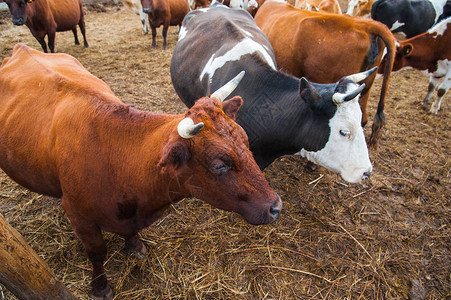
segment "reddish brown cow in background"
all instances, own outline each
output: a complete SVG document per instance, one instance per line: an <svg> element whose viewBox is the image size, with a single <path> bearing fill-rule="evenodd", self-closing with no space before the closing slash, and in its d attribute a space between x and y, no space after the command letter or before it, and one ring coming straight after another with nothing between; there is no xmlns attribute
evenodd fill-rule
<svg viewBox="0 0 451 300"><path fill-rule="evenodd" d="M426 109L430 103L435 90L437 90L437 97L429 111L430 113L437 114L440 108L442 100L450 88L451 84L451 18L443 20L426 32L409 39L399 42L394 64L393 67L393 72L410 68L414 68L430 76L428 90L428 92L423 102L422 108ZM381 68L385 63L385 57L381 64ZM441 78L443 82L439 85Z"/></svg>
<svg viewBox="0 0 451 300"><path fill-rule="evenodd" d="M377 0L350 0L348 4L348 6L346 10L346 14L353 16L359 16L369 18L371 17L371 11L373 3Z"/></svg>
<svg viewBox="0 0 451 300"><path fill-rule="evenodd" d="M76 26L79 26L84 39L84 46L87 47L89 46L86 39L85 31L84 14L81 0L5 0L12 16L12 21L14 25L21 25L25 24L30 30L33 35L41 45L44 52L48 52L44 37L48 35L48 47L53 54L54 52L55 33L57 32L72 30L75 40L75 44L79 46L79 43Z"/></svg>
<svg viewBox="0 0 451 300"><path fill-rule="evenodd" d="M193 10L195 9L208 7L211 3L211 0L189 0L189 4L191 9Z"/></svg>
<svg viewBox="0 0 451 300"><path fill-rule="evenodd" d="M342 14L341 8L337 0L296 0L295 5L293 5L297 8L304 9L312 11L317 11L333 13L338 14Z"/></svg>
<svg viewBox="0 0 451 300"><path fill-rule="evenodd" d="M280 198L269 186L253 158L244 130L232 120L243 102L239 96L220 103L237 86L225 87L211 96L199 99L189 111L181 115L154 114L134 109L118 100L104 82L90 74L75 58L65 54L44 54L20 44L14 47L12 57L5 59L0 67L0 167L15 181L33 191L55 197L59 197L77 235L83 244L93 265L93 294L95 299L113 299L103 267L107 251L102 235L102 230L123 235L127 249L143 257L147 251L137 236L138 232L159 218L168 206L186 197L197 197L221 209L237 212L248 222L254 224L270 223L279 213L282 205Z"/></svg>
<svg viewBox="0 0 451 300"><path fill-rule="evenodd" d="M274 50L278 68L298 77L305 77L313 82L324 83L334 82L347 75L367 70L379 65L386 46L387 50L388 63L385 68L380 98L372 129L369 144L375 147L385 120L383 112L384 104L395 53L395 38L385 25L372 20L341 15L301 10L296 8L291 5L274 1L266 1L259 9L255 17L255 22L267 36ZM369 95L376 73L364 80L366 86L362 93L359 101L362 109L362 127L367 123L367 103Z"/></svg>
<svg viewBox="0 0 451 300"><path fill-rule="evenodd" d="M164 39L163 44L163 49L167 49L167 44L166 39L169 26L175 26L181 24L185 16L189 11L189 4L188 0L141 0L142 7L144 12L148 14L149 21L152 32L152 47L156 47L156 29L162 25L163 25L163 29L162 34Z"/></svg>

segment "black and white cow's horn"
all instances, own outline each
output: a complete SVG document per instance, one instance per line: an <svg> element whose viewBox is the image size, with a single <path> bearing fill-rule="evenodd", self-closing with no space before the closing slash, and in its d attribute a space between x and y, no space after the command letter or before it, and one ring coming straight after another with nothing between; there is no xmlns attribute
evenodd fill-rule
<svg viewBox="0 0 451 300"><path fill-rule="evenodd" d="M243 70L236 76L226 84L220 88L211 95L211 98L216 98L222 102L234 91L245 74L245 71Z"/></svg>
<svg viewBox="0 0 451 300"><path fill-rule="evenodd" d="M194 124L193 120L190 118L184 118L184 119L180 121L177 127L177 130L180 136L187 139L194 137L202 128L205 124L201 122L197 124Z"/></svg>
<svg viewBox="0 0 451 300"><path fill-rule="evenodd" d="M348 79L358 83L364 80L376 71L378 67L377 66L367 71L366 71L354 74L344 77L344 79Z"/></svg>
<svg viewBox="0 0 451 300"><path fill-rule="evenodd" d="M360 93L361 93L364 88L365 88L365 84L362 84L356 89L348 93L343 93L335 92L332 97L333 102L338 105L342 103L350 100L354 98Z"/></svg>

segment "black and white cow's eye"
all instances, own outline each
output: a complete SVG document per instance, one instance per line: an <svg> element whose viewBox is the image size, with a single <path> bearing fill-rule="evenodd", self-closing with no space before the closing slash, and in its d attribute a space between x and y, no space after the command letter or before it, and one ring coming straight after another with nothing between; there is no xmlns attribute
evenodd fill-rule
<svg viewBox="0 0 451 300"><path fill-rule="evenodd" d="M341 133L339 134L345 137L349 137L351 136L351 132L348 130L340 130L339 132Z"/></svg>

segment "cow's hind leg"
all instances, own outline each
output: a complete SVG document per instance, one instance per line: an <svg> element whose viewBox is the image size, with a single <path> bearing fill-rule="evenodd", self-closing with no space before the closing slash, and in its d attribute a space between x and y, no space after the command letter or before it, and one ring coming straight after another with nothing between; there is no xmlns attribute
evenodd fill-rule
<svg viewBox="0 0 451 300"><path fill-rule="evenodd" d="M429 112L435 114L437 114L440 108L442 100L448 91L451 85L451 72L449 72L446 76L444 80L440 85L438 88L437 93L437 98L432 105Z"/></svg>
<svg viewBox="0 0 451 300"><path fill-rule="evenodd" d="M73 35L74 35L75 45L79 45L80 44L79 42L78 35L76 27L72 29Z"/></svg>
<svg viewBox="0 0 451 300"><path fill-rule="evenodd" d="M144 260L146 258L147 254L147 250L145 246L142 242L138 237L137 235L132 235L134 236L125 237L125 244L130 256L140 260Z"/></svg>
<svg viewBox="0 0 451 300"><path fill-rule="evenodd" d="M424 99L422 106L423 109L427 109L427 108L431 101L432 96L436 88L439 83L440 79L440 77L436 77L432 75L430 77L428 88L428 92L425 98Z"/></svg>

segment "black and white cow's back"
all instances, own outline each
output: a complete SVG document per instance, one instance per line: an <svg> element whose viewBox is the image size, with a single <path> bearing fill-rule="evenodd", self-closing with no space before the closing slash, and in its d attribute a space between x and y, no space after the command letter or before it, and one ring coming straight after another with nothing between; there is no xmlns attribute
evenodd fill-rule
<svg viewBox="0 0 451 300"><path fill-rule="evenodd" d="M374 2L371 9L371 18L384 24L394 33L399 33L409 38L425 32L435 24L443 13L447 0L379 0Z"/></svg>
<svg viewBox="0 0 451 300"><path fill-rule="evenodd" d="M358 101L359 85L345 77L337 83L327 84L317 84L285 74L277 70L274 53L267 38L256 25L252 17L243 10L231 9L221 5L215 5L211 7L190 12L184 19L179 35L179 39L173 53L171 64L171 77L176 92L187 106L191 107L196 99L211 93L244 70L244 76L230 97L237 95L241 96L244 102L235 119L245 130L249 138L250 148L259 166L263 169L278 157L287 154L299 153L308 159L342 175L345 180L352 182L358 182L368 177L372 169L364 136L361 126L361 113ZM342 96L353 94L339 105ZM360 81L367 74L358 76Z"/></svg>

